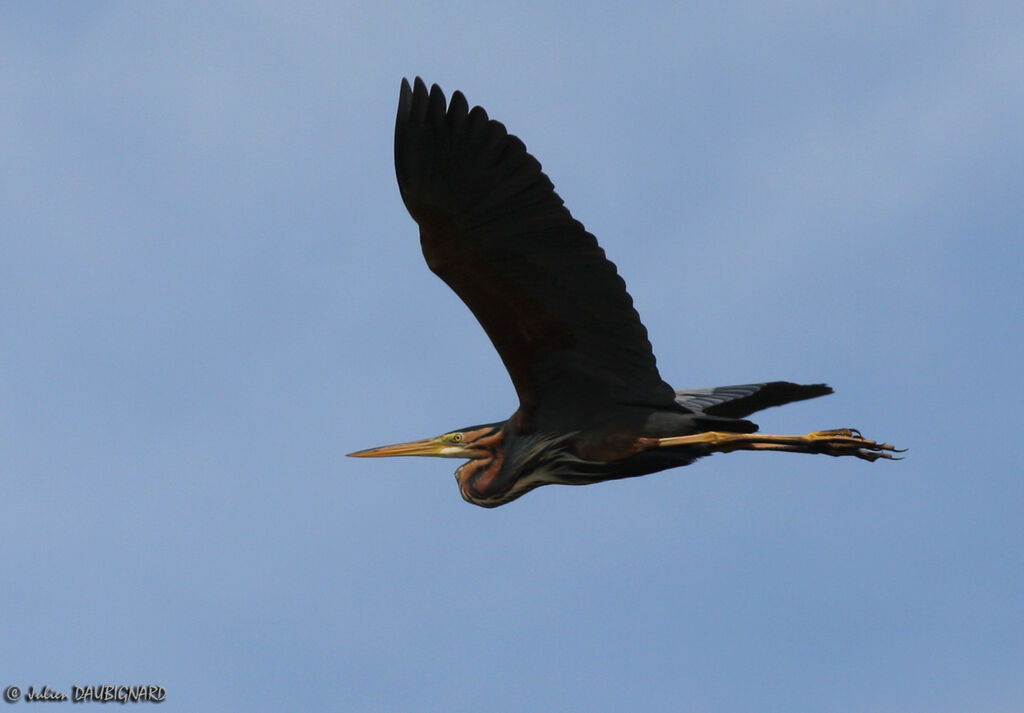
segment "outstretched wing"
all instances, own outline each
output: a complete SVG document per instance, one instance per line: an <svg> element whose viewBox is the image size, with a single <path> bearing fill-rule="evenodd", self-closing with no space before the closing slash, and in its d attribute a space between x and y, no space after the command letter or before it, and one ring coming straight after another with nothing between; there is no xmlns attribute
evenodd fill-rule
<svg viewBox="0 0 1024 713"><path fill-rule="evenodd" d="M418 77L413 88L403 79L396 122L395 145L396 172L403 201L420 227L421 246L429 267L459 295L480 322L504 362L520 398L520 413L528 417L569 407L584 408L604 403L673 404L674 392L660 377L648 338L623 281L592 235L569 214L537 160L527 152L524 144L478 106L470 110L463 94L454 92L449 106L437 84L429 90Z"/></svg>

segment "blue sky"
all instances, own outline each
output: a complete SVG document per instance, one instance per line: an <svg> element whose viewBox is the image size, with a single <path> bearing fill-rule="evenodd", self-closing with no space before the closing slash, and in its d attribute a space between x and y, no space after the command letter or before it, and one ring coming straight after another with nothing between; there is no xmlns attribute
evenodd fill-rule
<svg viewBox="0 0 1024 713"><path fill-rule="evenodd" d="M578 3L12 3L0 12L0 475L3 485L0 686L159 683L169 692L161 710L527 710L1008 712L1024 709L1024 464L1020 444L1024 230L1024 7L1020 3L780 2L601 5ZM789 433L849 425L912 450L900 464L765 453L718 455L681 470L584 488L545 488L492 512L462 502L448 460L347 460L347 452L507 417L517 405L500 361L468 311L425 267L392 174L392 128L400 78L418 74L483 106L528 144L577 218L596 234L629 286L668 381L681 388L776 379L831 383L836 395L760 414L763 431Z"/></svg>

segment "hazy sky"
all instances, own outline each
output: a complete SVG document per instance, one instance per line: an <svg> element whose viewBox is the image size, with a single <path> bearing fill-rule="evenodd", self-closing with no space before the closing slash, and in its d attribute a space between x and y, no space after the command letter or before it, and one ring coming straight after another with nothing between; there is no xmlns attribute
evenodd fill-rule
<svg viewBox="0 0 1024 713"><path fill-rule="evenodd" d="M424 3L5 2L0 9L0 550L0 686L158 684L168 691L160 711L591 711L1005 713L1024 710L1024 465L1021 446L1024 279L1024 4L1009 2ZM490 512L462 502L448 460L357 461L346 452L508 417L517 403L500 361L467 309L425 266L393 177L392 136L399 81L418 74L485 107L536 154L575 216L597 236L629 285L667 380L680 388L779 379L831 383L837 395L760 414L762 429L786 434L849 425L912 450L900 464L769 453L718 455L681 470L583 488L548 487Z"/></svg>

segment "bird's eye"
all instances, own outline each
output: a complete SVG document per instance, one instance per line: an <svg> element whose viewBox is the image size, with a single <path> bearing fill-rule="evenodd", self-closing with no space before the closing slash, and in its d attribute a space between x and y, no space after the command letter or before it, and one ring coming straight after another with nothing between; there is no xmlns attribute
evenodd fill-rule
<svg viewBox="0 0 1024 713"><path fill-rule="evenodd" d="M462 433L457 432L450 435L450 441L457 443L462 441L464 437Z"/></svg>

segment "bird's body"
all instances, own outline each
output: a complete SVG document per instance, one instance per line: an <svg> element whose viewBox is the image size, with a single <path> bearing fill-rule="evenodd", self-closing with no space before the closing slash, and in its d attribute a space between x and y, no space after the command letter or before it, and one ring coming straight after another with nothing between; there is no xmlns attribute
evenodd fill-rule
<svg viewBox="0 0 1024 713"><path fill-rule="evenodd" d="M525 146L477 106L471 110L459 91L448 104L436 84L429 92L419 78L412 87L402 82L395 136L396 173L403 200L420 227L421 245L428 265L463 299L483 326L509 371L521 405L506 422L460 429L433 439L357 452L356 456L429 455L470 459L455 472L463 498L475 504L494 508L544 484L583 484L641 475L683 465L711 452L741 449L771 449L859 456L869 460L891 456L892 446L867 441L850 429L797 436L763 436L745 416L764 408L831 393L830 387L782 382L676 391L661 379L647 335L622 281L593 236L574 220Z"/></svg>

